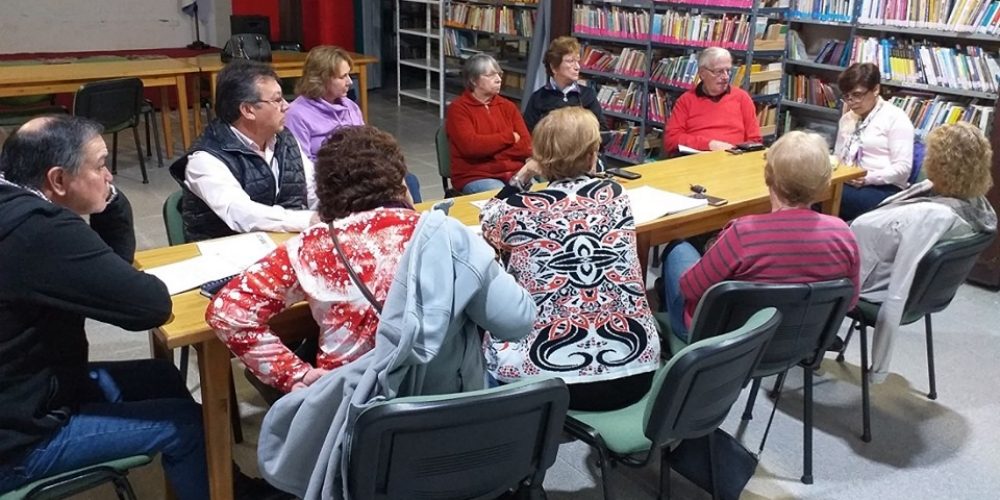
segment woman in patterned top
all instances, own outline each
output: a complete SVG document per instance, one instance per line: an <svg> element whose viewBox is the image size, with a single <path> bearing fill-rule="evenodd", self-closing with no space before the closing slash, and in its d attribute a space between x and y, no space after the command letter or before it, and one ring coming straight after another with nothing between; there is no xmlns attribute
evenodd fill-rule
<svg viewBox="0 0 1000 500"><path fill-rule="evenodd" d="M286 392L309 385L328 371L356 359L374 346L378 315L354 285L334 248L328 225L331 221L338 230L340 244L354 269L379 301L385 299L398 262L419 220L403 180L406 170L402 152L392 136L373 127L342 127L332 134L317 155L316 173L320 223L289 240L228 284L215 296L206 313L206 319L219 337L260 381ZM267 321L292 304L307 300L314 319L320 326L319 349L314 367L291 352L270 329Z"/></svg>
<svg viewBox="0 0 1000 500"><path fill-rule="evenodd" d="M647 299L637 252L635 228L629 201L622 186L611 180L591 177L597 158L600 139L597 119L588 110L574 106L551 111L535 128L532 145L538 172L531 161L482 210L483 237L501 253L509 271L532 296L538 309L532 334L517 342L496 341L487 335L484 346L491 376L503 383L539 376L559 376L569 385L571 409L604 410L621 408L637 402L648 390L659 361L660 343ZM546 190L527 192L531 177L537 173L551 180Z"/></svg>

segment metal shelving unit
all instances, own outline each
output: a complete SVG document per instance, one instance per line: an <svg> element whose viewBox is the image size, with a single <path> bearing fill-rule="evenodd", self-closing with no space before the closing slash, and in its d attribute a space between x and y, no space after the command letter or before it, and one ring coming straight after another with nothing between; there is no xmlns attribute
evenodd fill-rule
<svg viewBox="0 0 1000 500"><path fill-rule="evenodd" d="M444 48L441 38L441 21L444 17L445 0L396 0L395 20L397 65L396 69L397 89L397 105L402 106L402 98L406 97L438 105L439 109L439 116L443 118L446 101L444 78L446 71L444 56ZM420 5L424 16L422 26L401 26L400 22L402 6L407 5ZM423 72L418 79L424 81L422 86L403 88L403 71L410 73ZM404 47L418 46L422 43L423 57L403 57ZM410 42L404 45L404 38Z"/></svg>

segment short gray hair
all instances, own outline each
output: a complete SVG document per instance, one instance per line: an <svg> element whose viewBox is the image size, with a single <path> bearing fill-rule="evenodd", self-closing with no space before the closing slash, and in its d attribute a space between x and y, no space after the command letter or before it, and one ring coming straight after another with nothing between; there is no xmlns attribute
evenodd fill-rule
<svg viewBox="0 0 1000 500"><path fill-rule="evenodd" d="M94 137L100 137L103 130L101 125L91 120L71 115L48 115L30 121L10 135L4 143L0 156L0 171L8 181L21 185L39 189L43 187L47 173L52 167L60 166L71 174L76 174L84 159L83 149Z"/></svg>
<svg viewBox="0 0 1000 500"><path fill-rule="evenodd" d="M706 68L711 62L726 56L732 61L732 57L729 51L725 48L712 46L705 49L699 54L698 61L698 68Z"/></svg>
<svg viewBox="0 0 1000 500"><path fill-rule="evenodd" d="M465 86L467 90L472 90L477 79L491 70L498 72L502 71L498 63L491 55L485 54L476 54L466 60L462 70L462 75Z"/></svg>

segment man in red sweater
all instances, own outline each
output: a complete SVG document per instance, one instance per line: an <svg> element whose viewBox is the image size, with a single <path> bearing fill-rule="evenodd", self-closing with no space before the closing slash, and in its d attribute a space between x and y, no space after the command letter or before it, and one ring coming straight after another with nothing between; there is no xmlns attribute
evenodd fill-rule
<svg viewBox="0 0 1000 500"><path fill-rule="evenodd" d="M517 105L499 95L502 79L502 72L497 62L488 54L478 54L468 59L462 69L467 91L449 105L446 116L446 127L451 157L451 180L455 188L466 194L502 188L507 185L513 175L523 167L531 155L531 138Z"/></svg>
<svg viewBox="0 0 1000 500"><path fill-rule="evenodd" d="M697 150L707 151L725 150L745 142L760 142L762 138L754 104L748 93L741 88L730 85L730 78L732 70L732 58L727 50L719 47L709 47L702 51L698 61L700 82L695 88L684 93L677 100L670 115L664 136L664 155L673 155L681 145Z"/></svg>

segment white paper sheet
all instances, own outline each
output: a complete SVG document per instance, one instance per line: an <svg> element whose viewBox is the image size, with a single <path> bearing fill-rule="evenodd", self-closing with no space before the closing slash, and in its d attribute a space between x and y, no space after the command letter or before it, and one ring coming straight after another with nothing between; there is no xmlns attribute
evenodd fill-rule
<svg viewBox="0 0 1000 500"><path fill-rule="evenodd" d="M681 144L677 146L680 153L687 154L694 154L706 152L706 151L695 149Z"/></svg>
<svg viewBox="0 0 1000 500"><path fill-rule="evenodd" d="M663 216L708 205L706 199L697 199L647 186L643 186L626 190L631 204L635 224L638 225L655 220Z"/></svg>
<svg viewBox="0 0 1000 500"><path fill-rule="evenodd" d="M202 255L174 263L145 270L148 274L154 275L166 284L169 294L174 295L198 287L207 282L239 273L271 252L276 246L269 236L263 233L249 233L236 236L201 242L197 244Z"/></svg>

